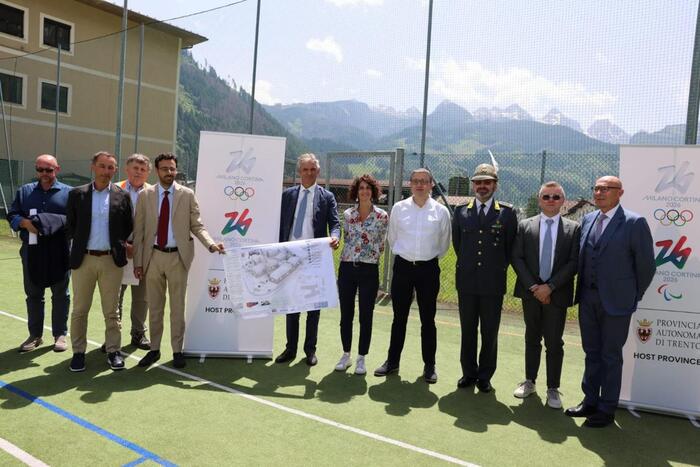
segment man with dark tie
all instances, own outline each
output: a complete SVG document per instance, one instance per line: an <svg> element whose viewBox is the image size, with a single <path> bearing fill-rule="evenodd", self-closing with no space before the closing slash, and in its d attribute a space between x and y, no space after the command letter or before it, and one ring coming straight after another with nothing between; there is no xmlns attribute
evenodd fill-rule
<svg viewBox="0 0 700 467"><path fill-rule="evenodd" d="M157 156L153 162L160 182L143 190L138 199L134 229L134 274L140 280L145 280L149 307L150 351L137 363L141 367L148 367L160 359L160 348L164 325L163 321L167 290L170 308L171 340L174 368L183 368L187 365L182 351L186 324L185 319L185 305L188 271L194 257L194 243L190 235L195 235L210 253L224 253L224 244L215 243L202 223L198 204L193 191L175 182L177 171L177 157L171 153L165 153Z"/></svg>
<svg viewBox="0 0 700 467"><path fill-rule="evenodd" d="M394 255L394 263L392 272L391 291L393 314L390 343L387 359L374 373L375 376L385 376L399 370L400 359L404 344L408 318L414 295L417 301L421 323L421 345L423 364L423 379L430 384L436 383L438 378L435 359L437 343L437 332L435 324L436 302L440 287L440 275L439 258L445 255L450 245L450 221L449 210L431 197L434 180L429 170L422 168L413 171L410 176L411 197L396 203L391 210L387 237L388 243Z"/></svg>
<svg viewBox="0 0 700 467"><path fill-rule="evenodd" d="M622 350L627 338L631 316L652 280L656 269L651 232L645 219L639 215L623 208L619 203L624 192L621 180L614 176L605 176L598 179L593 189L595 204L599 209L586 215L582 221L576 299L579 304L579 320L583 350L585 354L585 368L581 386L585 396L580 405L565 410L566 415L573 417L587 417L584 426L595 428L608 426L614 422L614 413L618 403L621 384L623 360Z"/></svg>
<svg viewBox="0 0 700 467"><path fill-rule="evenodd" d="M493 195L497 189L498 177L496 168L489 164L480 164L476 169L471 181L475 198L456 209L452 224L452 241L457 257L456 274L461 330L461 350L460 359L463 375L458 381L457 386L462 389L476 384L480 392L488 393L494 390L490 381L496 369L497 359L497 340L504 294L506 290L507 270L511 260L511 252L517 229L517 218L511 205L494 199ZM481 325L481 349L477 360L477 332Z"/></svg>
<svg viewBox="0 0 700 467"><path fill-rule="evenodd" d="M317 185L316 181L320 171L320 163L314 154L306 153L298 157L297 168L302 184L287 189L283 192L282 197L279 242L309 239L331 236L330 245L332 249L338 249L340 236L340 226L336 200L332 193ZM310 367L317 364L316 348L320 310L306 311L306 333L303 349L306 356L305 361ZM300 313L286 314L286 331L287 343L284 351L275 359L276 363L284 363L295 359L298 345Z"/></svg>
<svg viewBox="0 0 700 467"><path fill-rule="evenodd" d="M542 214L520 221L512 255L512 265L517 275L514 295L522 299L523 314L526 327L525 334L525 380L513 391L516 398L525 398L536 392L536 380L540 364L543 336L546 348L547 387L546 402L550 408L560 409L562 405L559 391L564 349L563 335L567 308L573 305L574 279L578 262L580 231L579 223L560 216L560 211L565 199L564 189L558 182L550 181L541 186L537 197Z"/></svg>
<svg viewBox="0 0 700 467"><path fill-rule="evenodd" d="M85 353L87 345L87 335L88 313L92 305L95 286L99 286L102 311L105 321L105 347L110 368L117 370L124 370L124 361L121 352L121 335L117 307L123 272L122 268L127 264L126 243L133 226L131 201L127 193L110 181L118 169L116 156L102 150L93 156L91 167L94 174L94 182L75 188L69 193L67 205L67 237L72 240L70 255L70 265L72 269L73 303L70 331L73 353L69 369L74 372L85 371Z"/></svg>

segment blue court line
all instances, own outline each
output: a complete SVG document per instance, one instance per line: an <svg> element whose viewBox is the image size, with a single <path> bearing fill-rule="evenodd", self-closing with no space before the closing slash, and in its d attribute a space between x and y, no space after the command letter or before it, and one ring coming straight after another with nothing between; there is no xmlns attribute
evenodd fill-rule
<svg viewBox="0 0 700 467"><path fill-rule="evenodd" d="M0 389L5 389L17 395L41 406L95 433L139 454L141 457L135 461L126 465L136 465L147 460L150 460L164 466L171 467L176 467L176 465L141 447L112 433L97 426L84 419L70 413L46 401L10 384L0 380Z"/></svg>

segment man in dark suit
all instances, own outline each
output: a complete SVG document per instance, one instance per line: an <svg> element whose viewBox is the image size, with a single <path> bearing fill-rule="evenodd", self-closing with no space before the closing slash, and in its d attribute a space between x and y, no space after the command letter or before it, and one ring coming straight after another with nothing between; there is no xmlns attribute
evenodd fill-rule
<svg viewBox="0 0 700 467"><path fill-rule="evenodd" d="M597 180L593 190L595 204L599 209L586 215L582 221L576 299L579 304L579 319L583 349L586 355L582 387L585 397L579 405L566 410L565 414L574 417L587 417L584 426L597 428L612 424L620 393L623 359L622 350L627 338L631 316L652 280L656 269L651 232L645 218L624 208L618 203L624 192L620 178L605 175Z"/></svg>
<svg viewBox="0 0 700 467"><path fill-rule="evenodd" d="M579 223L562 217L560 211L565 199L564 188L558 183L553 181L543 184L538 193L538 203L542 214L520 221L512 255L512 265L517 275L514 295L522 299L523 312L525 324L525 379L514 391L514 397L525 398L537 391L535 384L540 364L543 336L546 348L547 384L547 406L558 410L562 406L559 391L561 372L564 353L562 340L567 308L573 305L574 279L578 263L580 228Z"/></svg>
<svg viewBox="0 0 700 467"><path fill-rule="evenodd" d="M320 172L320 166L319 162L314 154L308 153L298 157L297 168L301 181L300 185L286 189L282 195L281 215L279 241L283 242L296 240L331 237L330 246L334 249L338 248L340 235L340 227L336 201L334 195L315 183ZM285 350L275 359L278 364L293 360L296 356L299 334L300 313L286 314L286 331L287 341ZM320 314L319 310L307 311L304 351L306 355L306 363L310 366L317 365L316 349L318 325Z"/></svg>
<svg viewBox="0 0 700 467"><path fill-rule="evenodd" d="M124 369L124 360L120 353L121 335L117 308L123 268L127 264L126 241L133 229L132 208L129 194L110 182L117 169L116 155L101 151L93 156L91 168L94 173L94 182L74 188L69 194L67 205L67 235L72 241L70 256L70 266L72 270L73 306L70 330L73 352L69 370L76 372L85 371L85 354L87 343L87 331L88 313L92 304L95 285L99 286L102 310L105 321L105 345L110 367L114 370Z"/></svg>
<svg viewBox="0 0 700 467"><path fill-rule="evenodd" d="M452 225L452 241L457 257L456 274L461 330L461 353L460 358L463 374L457 384L460 389L476 384L480 391L487 393L493 390L490 380L496 370L497 354L497 342L503 299L506 289L507 271L511 258L511 252L517 229L517 218L511 205L495 200L493 196L497 188L498 178L495 166L481 163L476 169L471 181L475 199L456 209ZM477 332L481 324L481 348L477 364Z"/></svg>

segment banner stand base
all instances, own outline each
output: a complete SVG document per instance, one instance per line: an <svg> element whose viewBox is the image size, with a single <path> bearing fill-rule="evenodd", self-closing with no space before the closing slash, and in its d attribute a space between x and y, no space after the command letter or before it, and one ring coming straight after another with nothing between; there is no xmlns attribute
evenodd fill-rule
<svg viewBox="0 0 700 467"><path fill-rule="evenodd" d="M206 358L235 358L246 359L248 363L252 363L253 359L266 359L271 360L273 356L272 352L209 352L183 351L184 355L188 357L197 357L200 363L204 362Z"/></svg>
<svg viewBox="0 0 700 467"><path fill-rule="evenodd" d="M698 417L700 417L700 413L690 413L688 411L665 407L658 407L650 405L640 406L638 404L634 404L629 401L619 401L619 407L627 409L631 414L637 418L642 418L641 416L637 411L642 411L662 415L673 416L683 418L687 418L694 427L700 429L700 422L698 422Z"/></svg>

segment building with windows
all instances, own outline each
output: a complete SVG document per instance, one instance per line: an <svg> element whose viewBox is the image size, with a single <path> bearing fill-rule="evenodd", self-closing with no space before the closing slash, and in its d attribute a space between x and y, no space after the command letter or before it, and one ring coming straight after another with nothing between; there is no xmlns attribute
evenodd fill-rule
<svg viewBox="0 0 700 467"><path fill-rule="evenodd" d="M115 151L122 41L121 37L122 7L100 0L0 0L0 80L3 104L0 119L0 160L5 160L0 168L0 182L7 186L7 172L12 169L14 184L22 183L34 176L32 163L38 153L56 154L61 162L64 178L89 176L89 157L98 150ZM205 41L204 37L130 10L128 17L120 156L123 160L136 150L150 156L175 149L176 141L180 51Z"/></svg>

